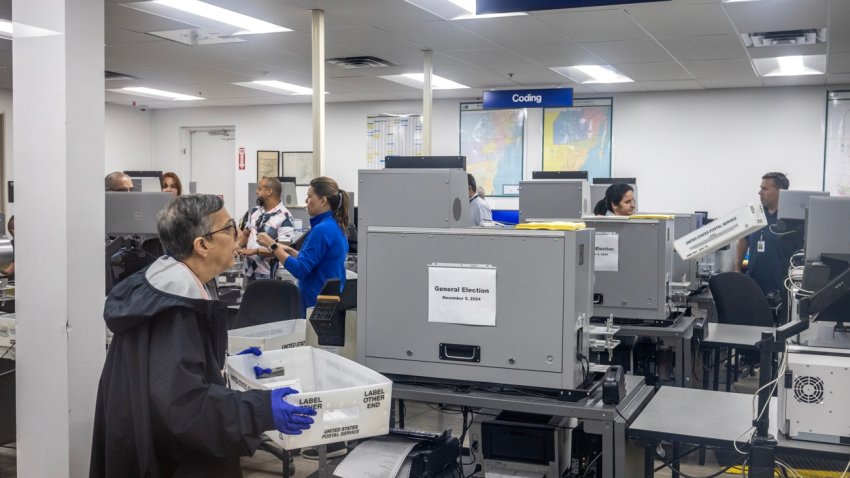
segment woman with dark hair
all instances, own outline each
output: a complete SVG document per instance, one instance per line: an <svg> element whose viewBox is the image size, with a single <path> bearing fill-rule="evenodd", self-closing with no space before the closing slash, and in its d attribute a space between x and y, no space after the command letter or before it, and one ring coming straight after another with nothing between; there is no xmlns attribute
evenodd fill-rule
<svg viewBox="0 0 850 478"><path fill-rule="evenodd" d="M306 309L316 305L317 297L327 279L340 279L340 288L344 287L345 279L345 269L344 264L348 254L348 241L345 232L348 226L348 212L350 207L348 194L338 186L337 182L327 177L318 177L311 181L307 193L306 208L310 217L311 229L299 252L288 246L278 243L266 233L259 234L257 239L260 246L268 248L280 262L298 281L302 302L302 315L306 315Z"/></svg>
<svg viewBox="0 0 850 478"><path fill-rule="evenodd" d="M606 215L629 216L634 214L635 208L635 199L633 189L629 184L623 183L615 183L607 188L604 198L597 203L594 208L594 214L599 215Z"/></svg>
<svg viewBox="0 0 850 478"><path fill-rule="evenodd" d="M182 184L179 178L175 173L171 172L167 172L162 175L160 179L161 187L161 192L171 192L177 196L181 196L182 192Z"/></svg>

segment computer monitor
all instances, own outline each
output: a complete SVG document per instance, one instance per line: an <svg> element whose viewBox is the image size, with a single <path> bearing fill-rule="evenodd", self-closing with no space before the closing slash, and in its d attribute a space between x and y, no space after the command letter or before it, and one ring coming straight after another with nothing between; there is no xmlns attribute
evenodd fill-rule
<svg viewBox="0 0 850 478"><path fill-rule="evenodd" d="M828 197L831 193L822 191L780 190L777 214L777 220L797 220L802 221L806 219L806 212L809 206L810 198L815 197Z"/></svg>
<svg viewBox="0 0 850 478"><path fill-rule="evenodd" d="M850 206L850 197L811 197L809 203L808 220L806 226L805 245L806 252L805 256L806 261L818 261L822 254L850 254Z"/></svg>
<svg viewBox="0 0 850 478"><path fill-rule="evenodd" d="M106 220L105 229L106 234L111 236L126 235L157 235L156 219L159 212L163 210L170 201L174 198L173 194L165 192L105 192L105 216Z"/></svg>
<svg viewBox="0 0 850 478"><path fill-rule="evenodd" d="M823 295L812 303L823 302L829 296L828 306L819 311L817 321L842 322L850 322L850 295L846 294L846 280L843 289L839 284L829 288L825 286L846 271L850 263L850 197L822 197L814 196L810 198L806 228L805 265L802 283L802 289ZM801 307L802 315L808 307Z"/></svg>
<svg viewBox="0 0 850 478"><path fill-rule="evenodd" d="M466 156L386 156L384 165L386 169L395 168L404 168L451 169L461 169L466 170Z"/></svg>
<svg viewBox="0 0 850 478"><path fill-rule="evenodd" d="M608 185L616 183L626 183L632 185L636 185L636 177L604 178L597 177L592 179L592 184L597 185Z"/></svg>
<svg viewBox="0 0 850 478"><path fill-rule="evenodd" d="M581 179L588 180L588 171L532 171L532 179Z"/></svg>

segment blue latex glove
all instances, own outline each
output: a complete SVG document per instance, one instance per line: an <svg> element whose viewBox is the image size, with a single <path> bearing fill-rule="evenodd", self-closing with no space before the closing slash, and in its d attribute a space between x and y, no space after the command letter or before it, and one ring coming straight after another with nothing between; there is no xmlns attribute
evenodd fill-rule
<svg viewBox="0 0 850 478"><path fill-rule="evenodd" d="M296 406L285 401L283 397L292 394L298 393L298 391L288 387L281 388L272 390L271 397L271 405L273 417L277 430L284 434L293 435L300 435L302 430L309 429L311 424L315 422L309 416L315 416L316 412L313 408Z"/></svg>
<svg viewBox="0 0 850 478"><path fill-rule="evenodd" d="M268 368L264 368L256 364L253 368L256 378L259 379L263 375L272 373L272 369ZM250 347L238 353L237 355L249 355L262 356L262 350L256 347Z"/></svg>

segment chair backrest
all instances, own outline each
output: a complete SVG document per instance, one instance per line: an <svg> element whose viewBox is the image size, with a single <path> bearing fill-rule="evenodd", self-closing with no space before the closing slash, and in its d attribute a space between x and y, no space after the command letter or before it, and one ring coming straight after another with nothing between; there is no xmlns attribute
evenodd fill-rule
<svg viewBox="0 0 850 478"><path fill-rule="evenodd" d="M5 445L16 441L16 407L15 398L16 394L15 389L15 361L7 359L0 359L0 445Z"/></svg>
<svg viewBox="0 0 850 478"><path fill-rule="evenodd" d="M291 282L274 279L262 279L249 282L242 299L233 328L240 328L280 321L301 318L301 301L299 289Z"/></svg>
<svg viewBox="0 0 850 478"><path fill-rule="evenodd" d="M757 282L746 274L735 272L726 272L714 276L709 280L709 285L717 310L719 323L773 327L775 326L774 314Z"/></svg>

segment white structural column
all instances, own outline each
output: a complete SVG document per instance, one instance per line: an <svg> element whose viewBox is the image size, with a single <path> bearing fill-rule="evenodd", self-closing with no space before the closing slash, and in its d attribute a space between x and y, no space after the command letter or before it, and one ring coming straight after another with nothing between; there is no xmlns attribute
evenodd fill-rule
<svg viewBox="0 0 850 478"><path fill-rule="evenodd" d="M423 155L431 155L432 135L432 111L433 97L432 90L433 60L433 50L424 50L423 82L423 151Z"/></svg>
<svg viewBox="0 0 850 478"><path fill-rule="evenodd" d="M16 233L17 403L17 477L88 477L93 419L97 386L105 354L105 330L102 317L104 286L104 0L13 0L14 39L13 44L13 126Z"/></svg>
<svg viewBox="0 0 850 478"><path fill-rule="evenodd" d="M325 42L324 29L325 11L312 9L312 89L313 93L312 102L312 121L314 172L317 177L325 175L325 67Z"/></svg>

